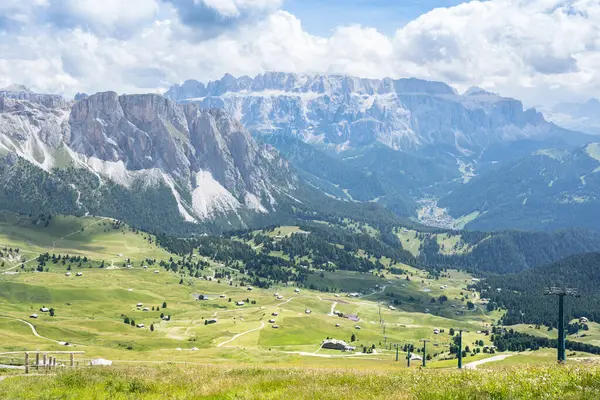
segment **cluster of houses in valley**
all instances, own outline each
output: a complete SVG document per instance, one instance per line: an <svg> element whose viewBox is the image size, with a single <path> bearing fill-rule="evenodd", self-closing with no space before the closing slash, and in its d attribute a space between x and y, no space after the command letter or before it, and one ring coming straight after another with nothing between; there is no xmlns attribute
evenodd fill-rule
<svg viewBox="0 0 600 400"><path fill-rule="evenodd" d="M140 302L136 304L136 310L138 311L147 312L151 311L149 307L145 307L142 302ZM166 315L162 312L160 317L162 321L170 321L171 319L171 315ZM145 324L143 323L139 323L135 325L135 326L140 329L145 328ZM156 310L157 312L161 309L157 306L152 308L152 311ZM153 329L153 326L151 326L151 329ZM165 307L164 304L163 307Z"/></svg>

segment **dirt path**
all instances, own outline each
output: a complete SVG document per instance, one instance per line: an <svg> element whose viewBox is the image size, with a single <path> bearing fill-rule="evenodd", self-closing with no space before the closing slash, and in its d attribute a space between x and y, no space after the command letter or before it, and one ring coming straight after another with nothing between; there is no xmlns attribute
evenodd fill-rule
<svg viewBox="0 0 600 400"><path fill-rule="evenodd" d="M23 265L35 260L39 257L39 255L35 257L20 263L12 267L5 270L1 271L0 272L4 273L9 272L18 268ZM52 245L52 250L54 251L57 243L82 231L79 229L67 235L54 241ZM100 217L99 216L100 220L92 223L84 227L84 229L85 229L104 221L105 220L113 220L113 218L105 217Z"/></svg>
<svg viewBox="0 0 600 400"><path fill-rule="evenodd" d="M35 260L38 259L39 255L35 257L20 263L12 267L5 270L1 271L2 273L6 273L16 269L23 265Z"/></svg>
<svg viewBox="0 0 600 400"><path fill-rule="evenodd" d="M81 232L81 228L65 236L58 239L59 240L54 241L52 246L52 250L55 250L55 247L57 243L74 235ZM99 217L100 219L101 220L97 221L85 226L84 229L86 229L94 225L96 225L104 221L105 220L113 220L112 218L106 217Z"/></svg>
<svg viewBox="0 0 600 400"><path fill-rule="evenodd" d="M501 361L513 355L511 354L502 354L504 355L499 355L488 358L481 360L476 361L466 364L465 367L467 369L477 369L478 366L484 364L492 362Z"/></svg>
<svg viewBox="0 0 600 400"><path fill-rule="evenodd" d="M31 328L33 335L41 339L47 340L56 343L60 345L64 345L66 343L64 342L58 341L41 335L38 333L34 325L27 321L22 319L6 316L1 316L0 314L0 318L2 318L17 321L23 323L27 325ZM70 344L85 347L85 345L72 343ZM63 353L71 353L70 351L66 351ZM1 354L8 354L6 353L0 353Z"/></svg>
<svg viewBox="0 0 600 400"><path fill-rule="evenodd" d="M21 319L5 316L0 316L0 318L8 319L16 321L23 323L27 325L31 328L33 335L39 338L50 341L60 344L60 342L40 335L37 331L34 325L30 323L27 321Z"/></svg>
<svg viewBox="0 0 600 400"><path fill-rule="evenodd" d="M327 315L331 316L334 316L335 307L337 306L338 302L334 302L331 307L330 313Z"/></svg>
<svg viewBox="0 0 600 400"><path fill-rule="evenodd" d="M213 317L216 317L218 313L234 312L239 311L245 311L256 310L265 309L268 307L264 306L258 306L260 307L240 308L230 309L226 310L216 311L214 312ZM272 307L278 307L288 303L296 297L292 297L287 300Z"/></svg>
<svg viewBox="0 0 600 400"><path fill-rule="evenodd" d="M221 347L226 344L231 342L239 337L257 330L263 329L265 325L264 322L261 322L261 326L236 335L234 336L230 339L217 345L217 347ZM237 309L233 309L229 310L219 311L218 312L227 312L238 311L242 310L246 311L254 309L264 309L267 307L253 307L255 308ZM279 307L283 305L288 303L296 297L290 297L289 299L283 302L276 305L275 306L275 307ZM216 311L213 316L214 316L218 315Z"/></svg>
<svg viewBox="0 0 600 400"><path fill-rule="evenodd" d="M479 306L477 306L477 310L478 308L486 318L493 319L493 318L486 314L486 313L483 307Z"/></svg>
<svg viewBox="0 0 600 400"><path fill-rule="evenodd" d="M265 325L264 322L261 322L261 326L257 328L256 328L237 334L230 339L217 345L217 347L221 347L226 344L231 342L240 337L249 333L263 329Z"/></svg>
<svg viewBox="0 0 600 400"><path fill-rule="evenodd" d="M358 353L343 355L320 354L315 352L316 353L304 352L299 351L297 352L286 351L282 353L289 354L291 354L304 356L308 356L324 358L357 358L367 356L372 356L373 354L362 353ZM371 359L380 360L380 358L368 358Z"/></svg>
<svg viewBox="0 0 600 400"><path fill-rule="evenodd" d="M368 294L359 296L358 298L363 298L377 294L380 294L384 292L387 286L388 285L385 285L381 287L380 291L378 291L374 290L373 293Z"/></svg>

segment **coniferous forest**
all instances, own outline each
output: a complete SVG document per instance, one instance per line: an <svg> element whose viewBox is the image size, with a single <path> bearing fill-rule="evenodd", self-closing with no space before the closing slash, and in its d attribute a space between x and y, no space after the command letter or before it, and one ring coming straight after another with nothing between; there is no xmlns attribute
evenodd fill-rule
<svg viewBox="0 0 600 400"><path fill-rule="evenodd" d="M553 296L544 296L545 291L551 286L568 287L577 289L581 297L565 297L565 319L570 320L576 318L585 317L592 321L600 321L600 293L598 289L600 285L600 253L589 253L567 257L560 261L516 274L490 276L475 286L481 291L483 297L489 299L488 310L499 308L508 310L502 320L505 325L511 325L521 323L540 324L557 328L557 298Z"/></svg>

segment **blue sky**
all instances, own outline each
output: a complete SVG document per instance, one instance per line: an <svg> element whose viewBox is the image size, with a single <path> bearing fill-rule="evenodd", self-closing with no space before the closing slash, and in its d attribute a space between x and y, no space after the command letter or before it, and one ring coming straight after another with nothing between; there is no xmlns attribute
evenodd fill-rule
<svg viewBox="0 0 600 400"><path fill-rule="evenodd" d="M283 8L293 14L301 20L304 28L310 33L326 37L336 26L358 24L365 26L377 28L380 32L390 35L400 28L419 16L435 8L452 6L466 2L461 0L285 0Z"/></svg>

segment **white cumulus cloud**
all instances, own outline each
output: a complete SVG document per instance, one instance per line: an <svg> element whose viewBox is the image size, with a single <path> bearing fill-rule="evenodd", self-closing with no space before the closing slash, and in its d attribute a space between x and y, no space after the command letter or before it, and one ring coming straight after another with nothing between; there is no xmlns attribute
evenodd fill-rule
<svg viewBox="0 0 600 400"><path fill-rule="evenodd" d="M187 79L211 80L228 73L235 75L251 75L266 71L325 73L343 73L367 77L416 77L446 81L462 91L473 85L523 99L529 104L546 103L561 100L582 100L600 93L600 0L505 0L473 1L454 7L436 9L399 28L393 36L383 34L374 27L340 26L327 38L306 33L299 18L280 10L281 0L137 0L131 1L103 0L104 7L95 7L92 0L44 0L20 2L10 0L11 7L0 8L0 86L21 82L41 91L62 92L70 95L78 91L116 90L120 92L138 92L159 91ZM59 2L66 7L65 20L48 19Z"/></svg>

